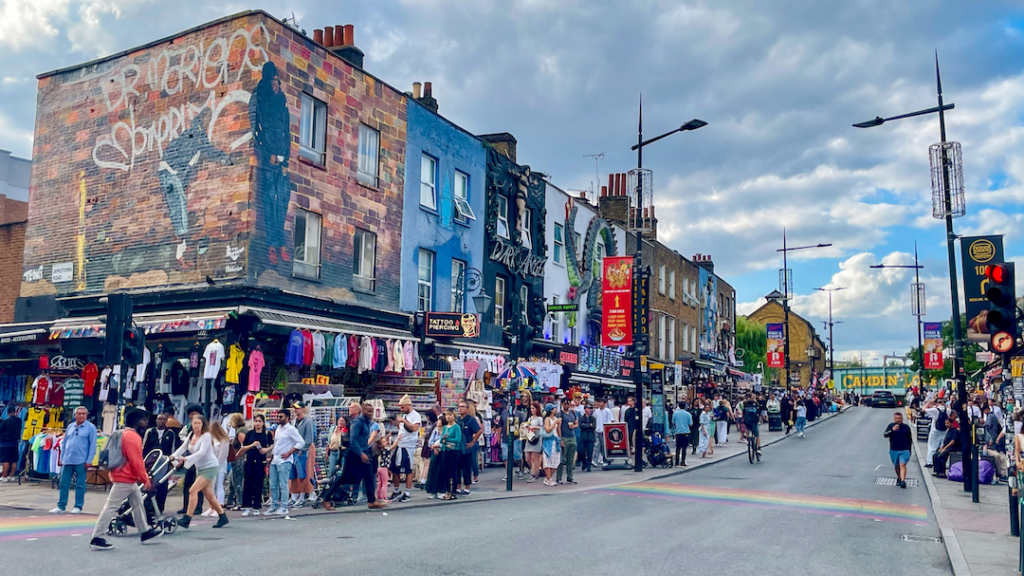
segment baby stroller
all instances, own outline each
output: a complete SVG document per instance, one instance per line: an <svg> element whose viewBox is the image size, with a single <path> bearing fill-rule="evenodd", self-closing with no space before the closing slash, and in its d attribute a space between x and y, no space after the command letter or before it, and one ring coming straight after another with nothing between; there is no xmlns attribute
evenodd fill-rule
<svg viewBox="0 0 1024 576"><path fill-rule="evenodd" d="M176 484L177 479L173 478L175 471L168 457L164 455L158 450L153 450L146 456L145 461L148 475L152 486L166 483L168 491ZM161 518L158 514L154 495L150 493L144 493L144 503L147 521L152 527L162 528L165 534L171 534L175 532L178 524L176 518L172 516ZM135 525L129 500L125 499L119 508L117 513L108 526L107 531L108 535L124 536L128 534L128 528Z"/></svg>
<svg viewBox="0 0 1024 576"><path fill-rule="evenodd" d="M671 453L669 446L660 433L654 432L651 436L650 440L646 443L646 455L647 463L653 467L658 467L669 468L673 465Z"/></svg>
<svg viewBox="0 0 1024 576"><path fill-rule="evenodd" d="M337 506L347 506L356 505L358 496L357 491L352 485L343 483L346 481L344 473L344 458L339 458L340 465L333 477L328 476L321 481L318 477L317 487L319 488L318 497L312 505L314 509L320 508L325 501Z"/></svg>

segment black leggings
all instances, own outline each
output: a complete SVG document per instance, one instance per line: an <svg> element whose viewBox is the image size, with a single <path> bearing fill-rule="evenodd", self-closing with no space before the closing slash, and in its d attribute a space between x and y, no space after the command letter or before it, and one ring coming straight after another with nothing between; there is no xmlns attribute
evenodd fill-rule
<svg viewBox="0 0 1024 576"><path fill-rule="evenodd" d="M675 456L677 465L685 465L686 453L690 443L690 434L676 434L676 452Z"/></svg>
<svg viewBox="0 0 1024 576"><path fill-rule="evenodd" d="M242 500L242 507L258 510L262 507L263 499L263 490L265 475L265 464L262 462L251 462L247 460L244 465L243 491Z"/></svg>

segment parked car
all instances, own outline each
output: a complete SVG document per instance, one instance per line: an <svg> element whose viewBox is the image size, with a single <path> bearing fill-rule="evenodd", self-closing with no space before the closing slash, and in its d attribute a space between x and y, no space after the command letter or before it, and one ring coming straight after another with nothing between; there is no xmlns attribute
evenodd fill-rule
<svg viewBox="0 0 1024 576"><path fill-rule="evenodd" d="M870 405L873 407L883 407L896 408L898 405L895 397L890 391L877 391L872 394Z"/></svg>

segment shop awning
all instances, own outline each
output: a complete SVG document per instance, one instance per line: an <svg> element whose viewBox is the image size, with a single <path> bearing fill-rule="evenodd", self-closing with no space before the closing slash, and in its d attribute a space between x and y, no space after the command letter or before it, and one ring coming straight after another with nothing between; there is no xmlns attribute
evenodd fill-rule
<svg viewBox="0 0 1024 576"><path fill-rule="evenodd" d="M475 344L447 343L436 342L435 345L435 350L437 354L454 356L458 356L463 351L468 353L495 354L503 356L508 356L510 352L508 348L496 346L491 346Z"/></svg>
<svg viewBox="0 0 1024 576"><path fill-rule="evenodd" d="M218 330L224 328L229 314L238 310L236 308L183 310L135 315L133 319L135 323L143 328L147 335L193 332L208 330ZM55 321L50 329L50 339L85 338L99 338L105 336L105 324L98 317L86 317L66 318Z"/></svg>
<svg viewBox="0 0 1024 576"><path fill-rule="evenodd" d="M295 328L360 335L376 338L408 340L415 340L414 336L407 330L401 330L367 324L339 320L330 318L283 311L259 308L243 307L239 312L256 315L263 324Z"/></svg>
<svg viewBox="0 0 1024 576"><path fill-rule="evenodd" d="M714 368L714 363L710 361L703 360L697 359L693 360L697 367L706 369L710 369Z"/></svg>
<svg viewBox="0 0 1024 576"><path fill-rule="evenodd" d="M580 373L572 373L570 377L570 381L575 380L588 383L619 387L627 389L635 389L635 386L633 382L627 380L606 378Z"/></svg>
<svg viewBox="0 0 1024 576"><path fill-rule="evenodd" d="M745 373L741 371L734 368L729 367L728 369L727 367L727 372L729 375L741 378L745 377Z"/></svg>

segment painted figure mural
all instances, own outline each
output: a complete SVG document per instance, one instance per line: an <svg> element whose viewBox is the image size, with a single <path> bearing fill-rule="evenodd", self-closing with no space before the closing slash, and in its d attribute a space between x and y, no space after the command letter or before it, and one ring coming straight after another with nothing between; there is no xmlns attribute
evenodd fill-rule
<svg viewBox="0 0 1024 576"><path fill-rule="evenodd" d="M285 222L291 194L288 173L290 154L290 117L277 68L273 62L267 61L262 68L262 76L249 103L249 117L253 135L256 164L256 189L257 233L265 236L269 249L268 257L272 265L276 265L279 258L287 263L290 259L285 243Z"/></svg>

